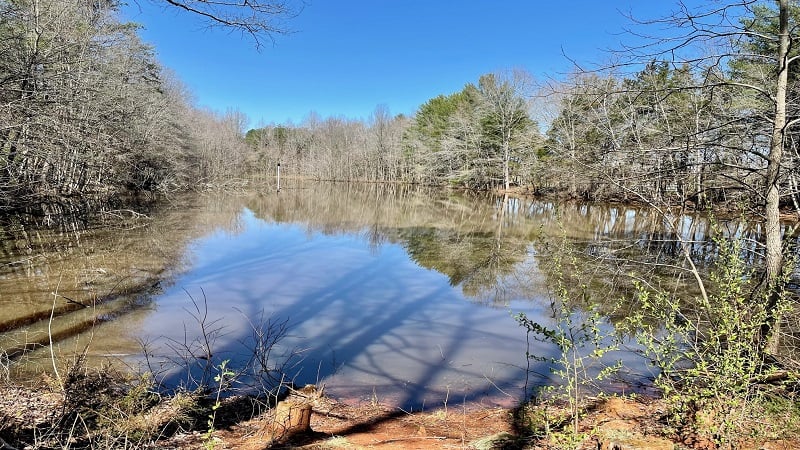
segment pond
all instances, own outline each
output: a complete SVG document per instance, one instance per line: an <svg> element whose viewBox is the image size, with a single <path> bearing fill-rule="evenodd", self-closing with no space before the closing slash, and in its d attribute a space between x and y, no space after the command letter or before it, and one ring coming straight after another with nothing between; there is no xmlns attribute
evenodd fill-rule
<svg viewBox="0 0 800 450"><path fill-rule="evenodd" d="M238 387L244 390L275 381L324 384L328 394L349 401L378 401L411 409L467 403L514 405L523 395L526 386L551 383L548 363L536 362L531 368L525 355L558 356L555 347L529 339L512 315L521 312L547 325L552 319L550 281L542 269L545 237L564 236L590 258L583 262L605 267L588 283L600 299L626 295L617 280L626 272L612 262L645 258L654 262L674 257L681 252L660 215L644 209L595 205L571 205L389 185L366 185L310 183L284 186L283 191L225 193L174 200L141 216L131 211L108 211L95 218L76 218L57 227L41 227L17 219L4 225L0 258L0 348L6 356L5 375L23 378L34 372L69 362L74 354L84 352L93 363L111 359L137 369L148 367L165 386L190 385L212 380L223 361L234 370L244 370ZM695 255L713 254L713 246L704 240L709 224L702 216L675 216L673 226L692 242ZM727 224L727 234L758 234L758 230ZM621 355L629 368L645 369L631 353Z"/></svg>

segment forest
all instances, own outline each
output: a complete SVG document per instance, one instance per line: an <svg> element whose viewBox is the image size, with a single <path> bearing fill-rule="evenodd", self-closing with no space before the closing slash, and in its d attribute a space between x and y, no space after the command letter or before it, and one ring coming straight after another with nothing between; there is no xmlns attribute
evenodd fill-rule
<svg viewBox="0 0 800 450"><path fill-rule="evenodd" d="M466 81L463 90L429 99L411 116L393 115L387 105L378 105L368 118L322 117L312 111L300 124L272 124L245 131L249 119L237 111L212 111L198 106L179 78L160 64L152 48L140 41L137 24L121 22L116 3L78 0L0 1L0 210L10 210L53 202L101 202L140 193L161 193L245 183L257 176L272 176L279 162L287 175L339 181L401 182L479 190L510 189L589 200L657 203L700 208L735 205L756 208L763 203L775 107L776 10L768 5L744 2L747 13L732 24L685 30L685 37L708 44L704 52L677 62L665 59L658 46L670 43L664 40L602 70L576 71L564 80L537 80L523 69L503 70ZM798 210L797 134L792 127L797 108L798 72L794 65L787 69L785 134L775 183L783 209ZM788 22L792 31L799 14L793 6ZM733 30L739 33L739 39L724 40ZM793 60L798 50L790 48L786 59Z"/></svg>
<svg viewBox="0 0 800 450"><path fill-rule="evenodd" d="M137 25L120 21L115 1L51 0L19 1L0 1L0 178L0 212L26 208L38 210L49 204L98 204L140 193L156 193L197 188L231 179L238 151L244 154L244 146L238 145L244 118L234 110L221 113L196 106L190 93L177 77L159 63L152 48L140 41Z"/></svg>
<svg viewBox="0 0 800 450"><path fill-rule="evenodd" d="M516 188L525 192L585 200L658 203L701 209L709 207L756 207L761 202L773 122L775 73L770 66L774 42L764 34L745 31L774 29L775 11L762 5L752 8L752 17L741 18L742 36L732 48L718 49L696 60L677 63L648 55L640 65L621 64L602 71L577 71L562 81L540 81L520 68L485 75L454 93L440 95L422 104L413 116L391 115L386 105L379 105L366 121L340 117L323 118L312 112L301 124L275 124L249 130L244 138L254 151L253 171L272 174L277 163L292 174L326 180L407 182L480 190ZM798 93L797 70L793 65L788 74L788 123L778 182L781 208L798 210L797 132L791 128ZM799 12L793 8L792 27Z"/></svg>

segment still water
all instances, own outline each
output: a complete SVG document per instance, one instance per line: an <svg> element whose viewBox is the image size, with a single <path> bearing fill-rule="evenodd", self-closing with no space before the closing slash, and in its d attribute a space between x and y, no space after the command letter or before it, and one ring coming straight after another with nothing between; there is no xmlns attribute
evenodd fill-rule
<svg viewBox="0 0 800 450"><path fill-rule="evenodd" d="M616 278L626 271L612 262L635 259L663 261L681 252L668 228L694 241L691 251L698 255L714 254L705 239L709 224L700 216L676 216L665 230L665 217L640 209L602 206L566 205L393 186L366 185L300 184L275 192L249 192L208 195L160 206L142 217L127 211L109 211L98 218L69 220L58 227L43 228L19 220L4 225L0 258L0 348L12 363L3 365L8 376L29 377L34 370L50 370L50 341L60 361L69 361L72 353L85 351L92 362L110 359L138 369L149 368L165 386L190 385L213 377L223 360L234 370L246 368L240 388L247 389L281 372L284 382L325 384L327 394L351 401L376 400L412 409L474 402L510 405L521 399L526 384L551 383L546 363L535 363L526 374L526 350L539 356L556 356L556 348L528 339L511 315L521 312L546 324L551 320L549 282L541 269L544 237L566 235L589 259L584 263L605 267L589 283L600 299L623 295ZM736 225L728 225L727 234L759 233Z"/></svg>

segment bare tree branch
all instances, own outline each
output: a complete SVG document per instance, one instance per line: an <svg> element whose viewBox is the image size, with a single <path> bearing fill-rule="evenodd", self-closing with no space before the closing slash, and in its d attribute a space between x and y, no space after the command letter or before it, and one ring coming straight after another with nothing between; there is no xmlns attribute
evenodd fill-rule
<svg viewBox="0 0 800 450"><path fill-rule="evenodd" d="M274 42L274 36L291 32L286 22L300 14L306 3L302 0L160 0L171 6L198 16L206 23L209 28L220 27L240 32L252 38L257 48L261 46L265 39Z"/></svg>

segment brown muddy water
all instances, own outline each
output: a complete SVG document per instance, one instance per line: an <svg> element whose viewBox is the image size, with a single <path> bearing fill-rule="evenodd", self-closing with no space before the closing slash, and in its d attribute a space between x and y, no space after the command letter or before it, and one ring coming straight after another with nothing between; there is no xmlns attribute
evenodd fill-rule
<svg viewBox="0 0 800 450"><path fill-rule="evenodd" d="M549 344L529 340L511 315L521 312L546 324L552 319L550 281L540 266L546 263L551 238L564 236L586 256L582 263L599 269L589 282L599 299L626 295L618 282L627 269L617 261L630 260L672 261L680 250L672 234L665 230L665 218L647 210L608 206L569 205L394 186L315 184L286 186L282 191L205 195L162 205L143 217L128 211L108 211L88 221L67 220L57 227L40 227L14 219L4 225L0 240L0 377L33 378L39 372L66 365L82 351L93 364L108 361L138 370L149 369L164 386L194 385L212 380L222 363L241 373L241 390L275 382L324 383L329 394L347 400L375 400L414 409L467 402L512 405L522 397L525 386L552 383L548 362L526 361L526 351L541 356L556 356L557 350ZM709 223L701 216L678 216L669 219L681 234L694 242L692 250L701 261L715 250L705 239ZM759 231L728 223L724 231L732 235L755 234ZM628 367L647 372L632 353L618 353Z"/></svg>

